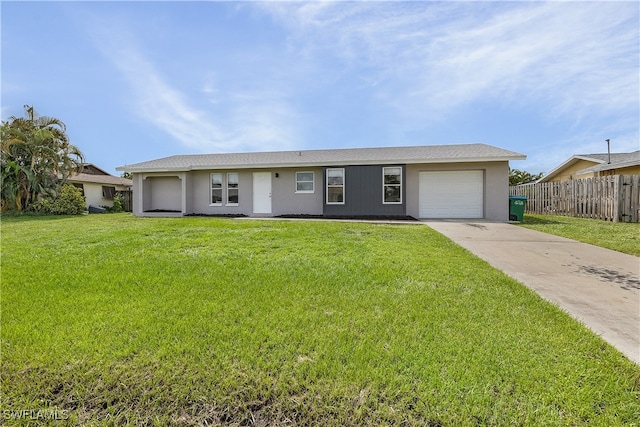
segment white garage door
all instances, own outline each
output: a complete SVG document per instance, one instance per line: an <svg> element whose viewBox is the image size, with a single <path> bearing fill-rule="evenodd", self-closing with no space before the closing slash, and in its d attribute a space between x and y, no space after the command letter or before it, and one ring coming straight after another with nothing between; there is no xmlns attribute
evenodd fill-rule
<svg viewBox="0 0 640 427"><path fill-rule="evenodd" d="M421 218L483 218L483 171L479 170L465 171L420 172L419 179L419 214Z"/></svg>

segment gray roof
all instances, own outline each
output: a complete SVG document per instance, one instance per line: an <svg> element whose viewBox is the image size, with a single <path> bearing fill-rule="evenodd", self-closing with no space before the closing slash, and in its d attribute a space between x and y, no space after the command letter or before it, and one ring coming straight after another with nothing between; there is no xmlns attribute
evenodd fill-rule
<svg viewBox="0 0 640 427"><path fill-rule="evenodd" d="M611 153L611 162L610 164L608 154L600 155L598 156L604 156L602 159L602 163L576 172L576 174L583 174L620 168L636 166L640 165L640 150L629 153Z"/></svg>
<svg viewBox="0 0 640 427"><path fill-rule="evenodd" d="M561 164L550 171L539 180L536 182L545 182L549 181L567 167L581 160L586 160L596 163L596 165L574 172L579 175L598 171L630 166L634 166L636 164L624 164L627 163L637 161L639 151L629 153L612 153L578 154L574 155ZM611 164L608 164L610 155Z"/></svg>
<svg viewBox="0 0 640 427"><path fill-rule="evenodd" d="M131 172L153 172L221 169L237 169L287 167L335 166L378 164L454 163L459 162L498 161L523 160L527 158L523 154L480 143L476 144L444 145L401 147L362 148L314 150L302 150L271 152L260 152L184 155L178 155L119 167L115 170Z"/></svg>
<svg viewBox="0 0 640 427"><path fill-rule="evenodd" d="M118 177L111 175L102 175L82 173L78 173L71 176L67 180L71 182L88 183L107 184L123 186L133 186L133 181L129 179Z"/></svg>

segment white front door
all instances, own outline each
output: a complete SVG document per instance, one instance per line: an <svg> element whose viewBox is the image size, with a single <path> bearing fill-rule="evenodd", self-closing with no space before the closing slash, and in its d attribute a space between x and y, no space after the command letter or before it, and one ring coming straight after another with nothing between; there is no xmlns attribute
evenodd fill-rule
<svg viewBox="0 0 640 427"><path fill-rule="evenodd" d="M253 213L258 214L272 214L271 193L271 172L253 172Z"/></svg>

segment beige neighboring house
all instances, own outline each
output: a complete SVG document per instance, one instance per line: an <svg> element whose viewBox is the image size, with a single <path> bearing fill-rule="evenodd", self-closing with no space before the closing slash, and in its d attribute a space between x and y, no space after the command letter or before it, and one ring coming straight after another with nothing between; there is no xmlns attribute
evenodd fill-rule
<svg viewBox="0 0 640 427"><path fill-rule="evenodd" d="M549 172L538 181L539 183L548 182L566 181L577 179L582 179L612 175L636 175L640 174L640 150L629 153L619 153L579 154L573 156Z"/></svg>
<svg viewBox="0 0 640 427"><path fill-rule="evenodd" d="M91 163L85 163L82 172L69 177L68 182L81 189L86 199L87 209L90 205L95 207L106 206L112 207L114 197L118 191L130 191L133 184L132 180L114 176L110 174Z"/></svg>

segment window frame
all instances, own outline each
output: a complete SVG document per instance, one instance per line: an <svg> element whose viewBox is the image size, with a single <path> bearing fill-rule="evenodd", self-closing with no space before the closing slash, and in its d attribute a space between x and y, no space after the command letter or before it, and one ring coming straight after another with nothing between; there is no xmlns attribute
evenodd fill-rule
<svg viewBox="0 0 640 427"><path fill-rule="evenodd" d="M109 200L113 200L115 198L116 194L116 187L114 186L107 186L103 185L102 188L102 198Z"/></svg>
<svg viewBox="0 0 640 427"><path fill-rule="evenodd" d="M239 172L227 172L226 177L226 187L225 185L226 191L225 199L226 201L225 206L239 206ZM230 196L231 190L236 190L236 197L238 201L234 202L230 202ZM236 177L236 182L231 185L229 177L234 174ZM235 184L235 188L230 186Z"/></svg>
<svg viewBox="0 0 640 427"><path fill-rule="evenodd" d="M300 194L310 194L315 193L315 171L295 171L295 193ZM311 182L311 190L300 190L298 186L299 183L308 183ZM298 178L299 174L311 174L311 180L301 180Z"/></svg>
<svg viewBox="0 0 640 427"><path fill-rule="evenodd" d="M389 166L383 167L382 180L382 200L383 204L388 205L395 204L395 205L403 203L403 189L402 191L403 183L403 170L402 166ZM399 190L399 201L386 201L387 187L397 187ZM398 169L400 173L396 175L400 178L398 183L387 183L385 179L387 175L386 171L390 169Z"/></svg>
<svg viewBox="0 0 640 427"><path fill-rule="evenodd" d="M224 194L224 175L219 172L211 172L210 175L210 185L209 192L210 206L223 206ZM220 187L214 189L220 191L220 202L214 202L213 192L214 190L213 184L214 185L213 179L214 175L218 175L220 178L220 184L219 182Z"/></svg>
<svg viewBox="0 0 640 427"><path fill-rule="evenodd" d="M344 205L346 201L346 177L345 168L326 168L326 192L325 196L327 205ZM329 188L342 188L342 202L333 202L329 201ZM330 184L329 179L329 173L332 171L341 171L342 179L342 184Z"/></svg>

